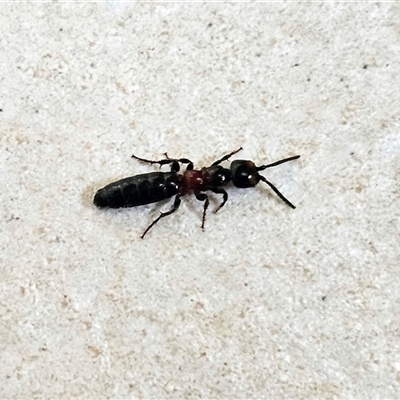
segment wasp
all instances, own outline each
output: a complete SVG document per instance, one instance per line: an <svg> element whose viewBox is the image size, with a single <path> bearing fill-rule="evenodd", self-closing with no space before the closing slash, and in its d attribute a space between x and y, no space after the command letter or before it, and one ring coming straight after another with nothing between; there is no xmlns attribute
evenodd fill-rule
<svg viewBox="0 0 400 400"><path fill-rule="evenodd" d="M165 152L165 159L157 160L149 160L132 155L132 158L145 163L162 165L170 165L170 172L152 172L128 177L109 184L97 191L94 197L94 204L100 208L110 208L133 207L154 203L175 196L172 208L166 212L161 212L159 217L154 220L146 229L140 237L144 238L148 231L163 218L177 211L181 203L181 197L189 193L193 193L198 201L203 201L203 211L201 228L204 229L207 209L209 205L209 198L205 192L210 191L217 194L222 195L222 201L214 212L218 212L228 200L228 194L224 187L231 181L236 188L247 188L254 187L261 181L265 183L275 192L277 196L289 206L294 209L295 207L276 187L258 172L299 158L299 155L279 160L270 164L257 166L251 160L234 160L227 169L219 165L243 149L240 148L226 155L214 162L209 167L205 167L195 171L193 162L186 158L171 158ZM186 165L185 172L179 173L181 164Z"/></svg>

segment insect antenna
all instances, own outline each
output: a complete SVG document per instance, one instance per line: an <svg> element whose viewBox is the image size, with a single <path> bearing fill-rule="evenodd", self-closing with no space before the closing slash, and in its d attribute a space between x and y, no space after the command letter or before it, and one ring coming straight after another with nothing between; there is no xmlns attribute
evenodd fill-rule
<svg viewBox="0 0 400 400"><path fill-rule="evenodd" d="M295 156L280 160L270 164L257 167L256 166L257 171L259 171L263 170L267 168L274 167L287 162L290 161L300 158L300 155L296 155L298 156Z"/></svg>
<svg viewBox="0 0 400 400"><path fill-rule="evenodd" d="M269 185L272 190L277 194L277 196L289 206L294 209L296 208L289 200L285 198L279 190L270 182L264 177L260 175L259 176L260 180L264 182L268 185Z"/></svg>
<svg viewBox="0 0 400 400"><path fill-rule="evenodd" d="M296 208L289 200L285 198L279 190L270 182L264 177L260 175L259 176L260 180L266 183L277 195L277 196L289 206L294 209ZM270 164L257 167L256 168L258 172L267 168L274 167L293 160L300 158L300 155L296 155L298 156L295 156L283 159Z"/></svg>

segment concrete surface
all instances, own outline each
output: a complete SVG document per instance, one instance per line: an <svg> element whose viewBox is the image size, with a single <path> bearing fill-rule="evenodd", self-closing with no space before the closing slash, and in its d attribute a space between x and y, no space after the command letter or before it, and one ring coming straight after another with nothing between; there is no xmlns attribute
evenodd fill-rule
<svg viewBox="0 0 400 400"><path fill-rule="evenodd" d="M395 3L194 3L176 2L110 3L1 3L0 8L0 133L1 137L0 334L0 398L160 399L165 398L287 398L398 399L400 395L400 210L399 187L400 165L400 5ZM244 150L239 156L260 164L301 153L301 159L264 173L298 208L292 211L264 185L251 190L229 189L230 200L218 214L209 213L205 233L200 230L202 204L192 196L185 198L179 211L158 224L143 241L138 236L171 202L123 210L97 210L91 202L95 190L118 178L158 169L130 159L131 154L159 159L166 150L170 156L192 158L198 168L243 145ZM217 206L220 197L212 195L211 210Z"/></svg>

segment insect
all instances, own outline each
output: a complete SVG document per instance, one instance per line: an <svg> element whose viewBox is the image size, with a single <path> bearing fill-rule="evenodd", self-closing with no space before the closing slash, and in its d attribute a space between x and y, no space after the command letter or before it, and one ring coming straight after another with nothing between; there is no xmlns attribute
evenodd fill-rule
<svg viewBox="0 0 400 400"><path fill-rule="evenodd" d="M240 148L224 156L207 167L195 171L193 162L185 158L171 158L165 152L165 158L157 161L142 158L132 155L132 157L144 163L164 165L170 165L170 172L152 172L125 178L109 184L97 191L94 197L94 203L97 207L106 208L134 207L160 201L175 196L172 208L166 212L161 212L159 217L149 225L141 236L142 239L152 227L161 219L177 211L181 203L181 197L192 191L198 200L204 202L201 228L204 229L207 209L209 205L208 195L204 192L209 191L222 195L222 201L214 212L218 212L228 200L228 194L223 187L231 181L236 188L248 188L256 186L261 181L265 182L277 195L283 201L294 210L295 206L285 198L275 186L258 172L299 158L299 155L283 159L267 165L256 166L251 160L236 160L231 163L229 168L223 168L220 164L243 149ZM186 169L183 174L179 174L180 164L187 164Z"/></svg>

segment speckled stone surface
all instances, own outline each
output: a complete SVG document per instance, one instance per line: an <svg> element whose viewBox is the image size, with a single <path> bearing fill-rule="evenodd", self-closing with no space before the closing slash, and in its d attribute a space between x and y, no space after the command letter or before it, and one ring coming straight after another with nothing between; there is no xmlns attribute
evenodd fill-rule
<svg viewBox="0 0 400 400"><path fill-rule="evenodd" d="M109 3L1 4L0 9L0 212L0 399L81 398L91 399L231 398L373 398L398 399L400 395L400 198L400 94L400 4L390 3L284 3ZM221 200L213 194L205 232L200 229L202 204L188 195L178 212L158 224L143 241L139 235L171 202L123 210L96 210L91 201L96 190L115 179L157 169L130 159L131 154L159 159L166 150L171 157L189 157L201 168L240 146L245 147L240 157L262 164L299 153L302 158L263 173L298 207L292 211L264 185L251 190L229 189L229 202L217 215L211 212Z"/></svg>

